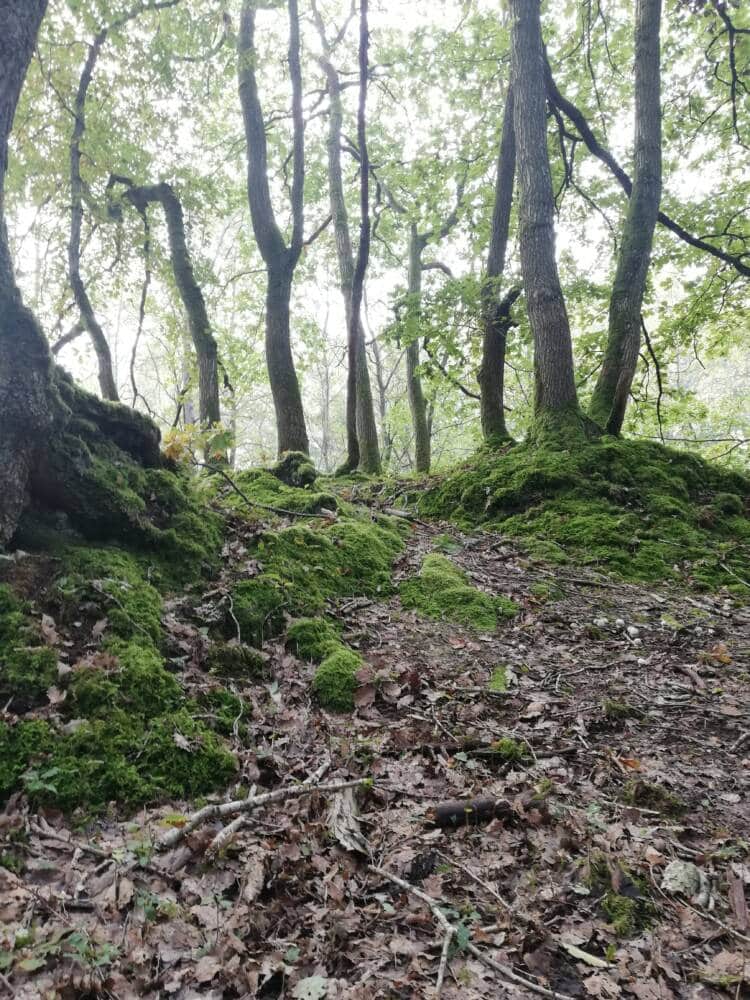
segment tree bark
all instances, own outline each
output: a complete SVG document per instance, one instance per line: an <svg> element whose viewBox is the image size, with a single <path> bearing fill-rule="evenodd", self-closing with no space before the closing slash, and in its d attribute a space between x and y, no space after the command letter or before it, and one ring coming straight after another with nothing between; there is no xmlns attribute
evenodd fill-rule
<svg viewBox="0 0 750 1000"><path fill-rule="evenodd" d="M168 230L171 263L176 285L187 316L190 335L195 349L198 367L199 403L199 422L205 428L221 423L221 417L218 366L218 352L202 291L196 280L190 254L187 243L182 205L171 185L165 182L155 185L135 186L127 178L115 177L113 181L126 184L125 198L140 212L144 214L149 204L160 203L164 211Z"/></svg>
<svg viewBox="0 0 750 1000"><path fill-rule="evenodd" d="M519 196L519 240L522 272L530 324L534 339L535 395L535 428L536 432L556 431L571 417L580 423L575 382L570 328L555 258L554 201L547 147L544 62L540 17L540 0L509 0L511 27L512 82L514 94L514 121L517 147Z"/></svg>
<svg viewBox="0 0 750 1000"><path fill-rule="evenodd" d="M502 134L498 158L490 243L485 278L482 291L482 317L483 335L482 360L479 374L481 427L485 442L496 444L507 440L509 436L505 421L504 398L504 371L507 333L510 327L510 308L512 301L500 298L500 287L506 260L516 161L513 88L509 86L506 97Z"/></svg>
<svg viewBox="0 0 750 1000"><path fill-rule="evenodd" d="M356 418L348 416L347 441L349 454L346 465L351 467L352 429L356 434L359 452L359 467L365 472L377 474L382 469L371 384L366 354L364 326L359 315L356 325L356 352L351 342L352 324L352 296L355 268L344 190L341 150L343 124L342 87L340 76L332 61L332 47L326 35L325 25L314 3L313 12L324 55L319 61L325 74L329 97L329 124L327 142L329 193L341 287L344 300L348 338L349 370L351 371L351 354L355 354L354 396L356 400ZM352 378L348 372L347 387Z"/></svg>
<svg viewBox="0 0 750 1000"><path fill-rule="evenodd" d="M243 0L238 45L238 80L248 159L247 191L253 229L267 272L266 319L266 358L276 417L278 452L295 451L309 453L309 445L300 390L291 349L290 326L290 304L293 275L303 247L304 125L302 118L302 95L298 0L288 0L289 22L289 67L292 84L293 174L291 197L292 217L292 233L288 247L277 223L270 194L265 126L255 71L255 0Z"/></svg>
<svg viewBox="0 0 750 1000"><path fill-rule="evenodd" d="M406 350L407 392L412 419L415 442L415 467L417 472L429 472L431 461L431 436L427 413L427 405L419 372L420 356L420 340L419 333L421 313L422 254L427 242L426 236L418 234L416 223L411 223L409 234L409 260L407 314L407 332L409 340Z"/></svg>
<svg viewBox="0 0 750 1000"><path fill-rule="evenodd" d="M661 195L660 28L661 0L635 0L635 97L634 178L625 221L610 302L608 336L604 359L591 400L590 416L611 434L620 434L640 349L641 313Z"/></svg>
<svg viewBox="0 0 750 1000"><path fill-rule="evenodd" d="M16 107L48 0L5 0L0 6L0 545L5 544L13 533L27 498L28 480L42 440L51 430L54 419L50 399L52 363L45 337L31 312L23 304L16 284L5 221L4 200L5 177L8 165L8 144Z"/></svg>
<svg viewBox="0 0 750 1000"><path fill-rule="evenodd" d="M110 348L102 328L98 321L81 275L81 238L84 212L83 207L83 195L84 187L81 172L81 141L86 129L85 110L86 100L98 57L108 36L108 29L104 28L95 37L88 49L88 53L80 79L74 105L75 120L69 148L71 200L71 222L68 247L68 261L69 279L75 301L84 325L89 335L97 357L99 385L103 398L112 401L118 401L119 397L114 375Z"/></svg>

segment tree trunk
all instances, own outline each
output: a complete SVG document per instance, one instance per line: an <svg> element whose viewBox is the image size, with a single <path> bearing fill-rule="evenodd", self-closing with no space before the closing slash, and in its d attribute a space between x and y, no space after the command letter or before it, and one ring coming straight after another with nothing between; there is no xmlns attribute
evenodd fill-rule
<svg viewBox="0 0 750 1000"><path fill-rule="evenodd" d="M544 63L540 18L540 0L510 0L512 79L514 95L514 121L517 147L519 195L519 241L522 272L530 324L534 340L535 398L535 433L543 435L548 431L555 434L568 424L582 427L582 419L578 409L570 328L555 258L554 201L547 147Z"/></svg>
<svg viewBox="0 0 750 1000"><path fill-rule="evenodd" d="M661 194L660 30L661 0L635 0L635 95L634 178L625 221L610 302L608 338L603 363L591 401L590 416L611 434L620 434L640 349L641 312Z"/></svg>
<svg viewBox="0 0 750 1000"><path fill-rule="evenodd" d="M329 195L336 247L341 289L344 301L347 331L352 332L352 291L355 267L344 191L341 152L343 121L342 88L339 74L332 61L332 50L327 38L324 23L314 3L313 12L324 55L319 61L325 73L329 96L329 124L327 144ZM366 354L364 326L359 318L356 325L355 397L356 401L356 417L353 422L359 451L359 466L364 472L376 474L382 470L371 384ZM350 451L352 434L350 427L346 433Z"/></svg>
<svg viewBox="0 0 750 1000"><path fill-rule="evenodd" d="M209 427L221 423L220 398L218 368L218 352L202 291L195 278L191 257L187 245L182 205L171 185L165 182L155 185L134 186L125 178L117 177L112 180L127 184L125 197L140 213L145 213L147 205L157 202L161 204L165 214L169 238L171 263L176 285L188 319L188 327L197 357L199 392L199 419L202 427Z"/></svg>
<svg viewBox="0 0 750 1000"><path fill-rule="evenodd" d="M266 359L275 410L278 439L279 455L290 450L309 454L309 446L299 385L295 371L291 349L290 326L290 300L293 269L283 265L277 269L269 267L266 301Z"/></svg>
<svg viewBox="0 0 750 1000"><path fill-rule="evenodd" d="M50 431L53 421L50 399L51 360L45 337L30 311L23 305L15 280L4 213L4 190L8 159L8 142L18 100L41 22L47 6L47 0L6 0L0 7L0 546L10 539L26 501L28 480L41 441Z"/></svg>
<svg viewBox="0 0 750 1000"><path fill-rule="evenodd" d="M506 258L516 161L513 89L509 86L506 98L502 136L499 150L490 242L485 280L482 291L482 316L483 336L482 359L479 373L481 426L485 441L492 444L503 442L509 437L505 421L504 400L504 371L507 333L510 326L510 308L505 308L500 298L500 286Z"/></svg>
<svg viewBox="0 0 750 1000"><path fill-rule="evenodd" d="M108 34L108 29L102 29L90 44L86 61L80 79L74 106L75 121L70 146L71 223L68 248L69 282L84 325L89 335L97 357L99 384L103 398L112 401L118 401L119 397L113 371L111 352L105 335L98 321L80 272L81 238L83 219L83 182L81 172L81 141L85 131L85 107L88 91L99 54Z"/></svg>
<svg viewBox="0 0 750 1000"><path fill-rule="evenodd" d="M419 235L416 224L410 224L407 320L407 332L409 340L406 350L407 391L413 426L415 443L415 467L418 472L429 472L431 461L431 439L427 416L427 405L418 368L420 363L420 326L422 271L422 253L426 242L425 238Z"/></svg>
<svg viewBox="0 0 750 1000"><path fill-rule="evenodd" d="M254 233L267 270L266 325L266 354L269 378L276 416L278 453L293 451L310 452L301 396L291 349L290 330L290 303L293 274L303 246L304 127L302 112L299 23L297 0L288 0L289 20L289 70L292 83L293 175L291 196L292 218L292 233L289 247L285 242L276 220L270 194L266 132L255 72L257 55L255 45L255 0L243 0L238 45L238 79L248 158L247 192Z"/></svg>

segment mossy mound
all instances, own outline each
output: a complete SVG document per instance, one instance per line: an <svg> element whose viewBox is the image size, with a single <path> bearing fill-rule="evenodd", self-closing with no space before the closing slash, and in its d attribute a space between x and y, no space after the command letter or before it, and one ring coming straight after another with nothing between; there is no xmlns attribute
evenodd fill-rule
<svg viewBox="0 0 750 1000"><path fill-rule="evenodd" d="M488 595L472 586L468 581L467 575L443 555L431 554L425 558L418 576L404 582L400 586L401 601L405 607L415 609L429 618L448 621L479 631L494 631L501 619L513 617L518 611L518 606L507 598Z"/></svg>
<svg viewBox="0 0 750 1000"><path fill-rule="evenodd" d="M98 620L101 648L85 653L59 681L56 650L40 645L37 628L7 587L0 587L0 688L7 682L13 694L12 709L16 714L47 703L46 692L53 683L65 689L65 699L47 720L22 718L0 722L0 799L23 787L33 802L90 815L102 812L111 803L124 812L160 799L194 797L225 786L235 774L237 764L219 736L231 733L238 706L234 704L200 705L187 698L178 679L166 669L160 650L162 601L139 558L123 550L72 545L60 551L61 572L48 594L58 628L74 623L87 637Z"/></svg>
<svg viewBox="0 0 750 1000"><path fill-rule="evenodd" d="M319 662L342 645L339 632L328 620L319 618L305 618L292 622L287 631L287 642L300 658Z"/></svg>
<svg viewBox="0 0 750 1000"><path fill-rule="evenodd" d="M244 644L232 643L217 643L210 649L206 662L206 668L208 672L221 677L234 678L258 677L262 675L267 665L262 654L257 650Z"/></svg>
<svg viewBox="0 0 750 1000"><path fill-rule="evenodd" d="M261 565L260 575L236 584L233 591L234 614L241 627L243 640L259 646L265 638L283 631L285 612L298 615L311 615L324 609L327 600L339 597L384 594L392 592L391 565L403 546L402 526L393 519L381 518L373 522L369 517L351 512L332 523L319 521L309 525L296 524L276 532L268 532L259 540L253 553Z"/></svg>
<svg viewBox="0 0 750 1000"><path fill-rule="evenodd" d="M472 528L479 523L522 539L530 552L553 562L573 561L601 568L633 581L656 582L668 579L680 580L699 588L714 589L724 586L740 595L750 595L750 552L750 479L707 462L694 455L649 442L623 441L606 437L569 451L518 444L501 453L480 452L472 463L435 481L414 498L422 516L448 518Z"/></svg>
<svg viewBox="0 0 750 1000"><path fill-rule="evenodd" d="M317 474L314 466L308 456L301 452L290 451L283 453L278 462L269 470L271 474L288 486L297 488L311 486L315 481Z"/></svg>
<svg viewBox="0 0 750 1000"><path fill-rule="evenodd" d="M316 671L313 681L313 690L318 701L322 707L338 712L352 711L354 705L354 693L357 687L356 673L364 664L363 658L352 650L341 647L325 657Z"/></svg>
<svg viewBox="0 0 750 1000"><path fill-rule="evenodd" d="M248 512L248 500L261 506L258 512L262 512L262 507L271 507L296 513L317 514L325 510L335 512L338 508L338 502L332 493L316 491L311 483L299 486L288 485L270 471L262 469L250 469L234 475L233 479L238 489L233 489L226 484L219 481L215 484L221 489L222 503L228 507L243 512Z"/></svg>

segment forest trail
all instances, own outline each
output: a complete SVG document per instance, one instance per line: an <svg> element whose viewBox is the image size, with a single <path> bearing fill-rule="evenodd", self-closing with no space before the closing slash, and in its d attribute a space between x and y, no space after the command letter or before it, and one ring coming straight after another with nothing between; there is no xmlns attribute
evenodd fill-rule
<svg viewBox="0 0 750 1000"><path fill-rule="evenodd" d="M0 866L1 924L15 928L15 951L0 954L5 970L13 964L13 983L0 981L18 999L54 997L293 998L434 997L444 932L426 903L368 867L368 860L439 902L455 931L443 998L552 996L664 998L741 996L750 982L750 933L742 888L749 883L747 832L750 827L750 615L720 598L644 590L577 568L552 568L530 560L504 537L416 523L395 568L397 578L409 578L438 543L482 591L512 597L523 610L491 634L477 633L403 609L398 598L341 600L334 609L347 643L365 656L354 716L322 713L309 698L313 666L297 659L280 643L267 643L267 676L231 684L252 708L248 737L234 739L240 782L264 792L311 778L333 781L370 776L374 786L359 796L361 816L346 818L348 799L339 797L339 819L331 820L332 796L314 794L253 813L215 861L207 861L206 848L221 827L201 828L167 854L154 850L164 831L185 820L180 805L144 810L127 822L101 821L83 834L57 814L35 815L14 795L0 818L8 855L25 841L23 875ZM216 684L200 667L201 614L208 615L222 584L171 602L165 621L172 646L183 654L188 691ZM480 797L507 801L505 817L447 830L429 822L429 809L447 801ZM674 861L698 861L708 878L691 901L662 888L665 867ZM371 857L341 848L347 827ZM242 572L241 539L235 539L236 562L225 574ZM515 971L515 983L477 955ZM32 917L41 924L32 939L22 936Z"/></svg>

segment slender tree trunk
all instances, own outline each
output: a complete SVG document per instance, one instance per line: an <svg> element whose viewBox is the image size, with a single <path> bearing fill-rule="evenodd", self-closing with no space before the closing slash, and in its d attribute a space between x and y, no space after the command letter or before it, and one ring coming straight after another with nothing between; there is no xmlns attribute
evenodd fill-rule
<svg viewBox="0 0 750 1000"><path fill-rule="evenodd" d="M512 80L514 95L514 121L517 147L519 194L519 240L522 271L530 324L534 339L535 395L535 433L554 432L569 422L581 424L576 391L570 328L555 258L554 213L553 193L547 148L544 63L540 18L540 0L509 0L511 23Z"/></svg>
<svg viewBox="0 0 750 1000"><path fill-rule="evenodd" d="M503 127L498 159L490 244L484 285L482 291L482 316L483 336L482 359L479 373L481 426L485 442L498 443L508 439L504 407L504 371L507 333L509 328L510 313L509 308L504 309L500 296L500 286L506 259L516 162L513 89L509 86L506 98Z"/></svg>
<svg viewBox="0 0 750 1000"><path fill-rule="evenodd" d="M407 391L413 426L415 442L415 467L417 472L429 472L431 461L431 442L427 414L427 405L419 372L420 356L420 336L422 269L422 254L426 241L419 235L415 222L410 225L409 242L409 254L407 328L409 342L406 351Z"/></svg>
<svg viewBox="0 0 750 1000"><path fill-rule="evenodd" d="M239 89L246 140L248 164L247 192L254 233L267 270L266 322L266 358L276 417L278 453L293 451L310 452L301 395L291 349L290 328L290 303L293 274L303 246L304 126L302 114L299 20L297 0L288 0L289 24L289 70L292 83L293 173L291 197L292 217L292 233L289 247L285 242L276 220L270 194L266 132L255 72L255 0L243 0L238 45L238 67Z"/></svg>
<svg viewBox="0 0 750 1000"><path fill-rule="evenodd" d="M288 451L299 451L308 454L309 447L299 386L295 371L291 349L290 326L290 301L293 269L283 265L277 269L269 267L266 301L266 358L275 409L279 454Z"/></svg>
<svg viewBox="0 0 750 1000"><path fill-rule="evenodd" d="M603 362L591 401L590 416L611 434L620 434L637 363L640 345L641 313L661 195L660 30L661 0L635 0L635 170L610 301L608 338Z"/></svg>
<svg viewBox="0 0 750 1000"><path fill-rule="evenodd" d="M332 61L332 50L328 41L323 20L313 3L313 12L324 55L319 61L325 73L329 96L329 126L327 140L329 194L336 247L341 289L344 301L348 335L352 330L352 293L355 267L344 190L341 149L343 124L342 91L340 76ZM356 403L356 418L352 419L347 433L348 450L351 450L353 430L356 434L359 451L359 467L367 473L378 473L381 468L377 429L369 370L367 362L364 327L360 319L356 326L356 349L347 353L356 353L354 386Z"/></svg>
<svg viewBox="0 0 750 1000"><path fill-rule="evenodd" d="M50 402L51 359L45 338L31 312L23 304L15 280L4 213L4 190L8 159L8 143L18 100L35 44L38 31L47 6L47 0L4 0L0 5L0 547L10 539L26 501L28 482L40 443L50 432L54 420Z"/></svg>
<svg viewBox="0 0 750 1000"><path fill-rule="evenodd" d="M98 320L81 275L81 237L84 213L83 206L83 195L84 187L81 172L81 141L86 129L85 110L86 100L98 57L108 35L108 29L101 29L90 45L79 83L74 106L75 121L70 143L71 223L68 248L68 264L70 285L84 325L89 335L97 357L100 390L104 399L117 402L119 398L113 371L112 357L108 341Z"/></svg>
<svg viewBox="0 0 750 1000"><path fill-rule="evenodd" d="M148 204L160 203L164 211L168 230L171 263L176 285L187 316L190 335L195 349L198 369L199 399L199 419L202 427L210 427L221 422L218 364L218 352L202 291L196 280L186 237L183 209L180 201L171 185L165 182L155 185L134 186L126 178L114 177L113 181L126 184L125 197L141 214L145 214Z"/></svg>

